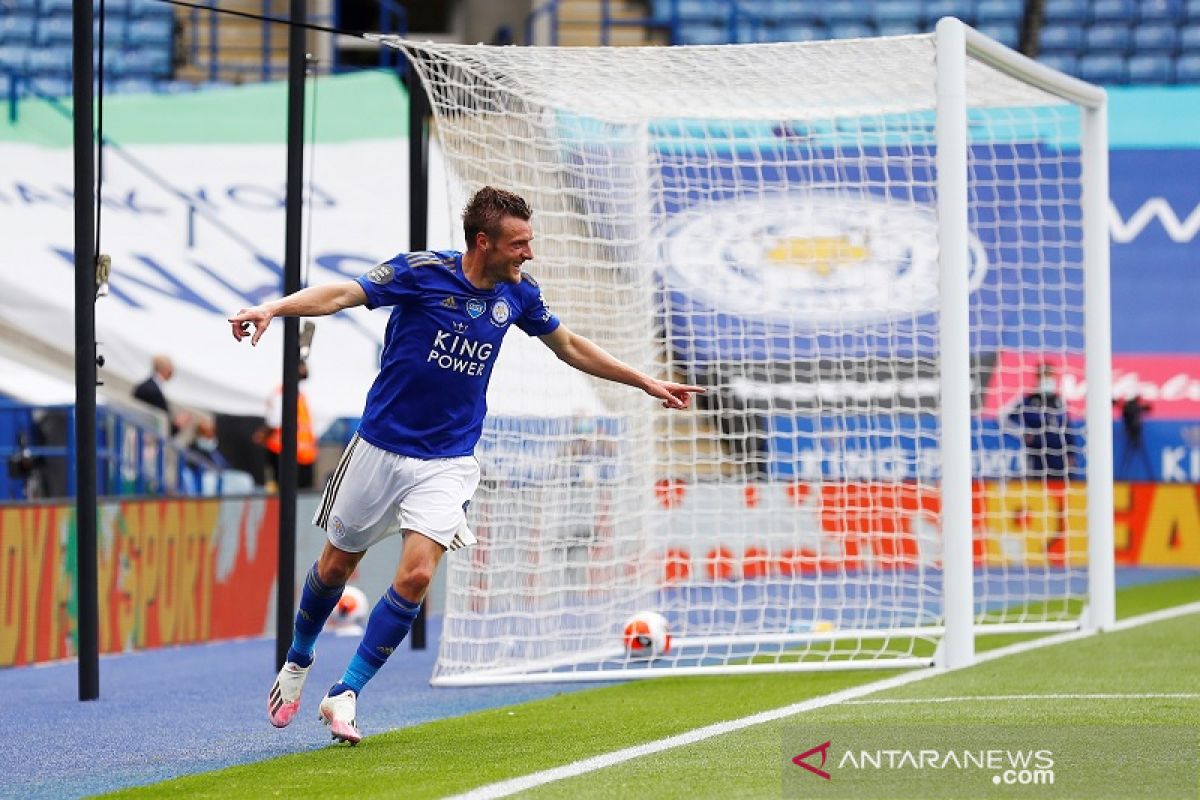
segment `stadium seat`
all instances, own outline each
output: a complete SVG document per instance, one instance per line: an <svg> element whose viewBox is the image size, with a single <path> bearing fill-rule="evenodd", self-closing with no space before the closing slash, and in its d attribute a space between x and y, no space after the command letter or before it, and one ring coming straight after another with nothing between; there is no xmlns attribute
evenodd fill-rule
<svg viewBox="0 0 1200 800"><path fill-rule="evenodd" d="M6 72L0 72L0 101L7 99L15 78Z"/></svg>
<svg viewBox="0 0 1200 800"><path fill-rule="evenodd" d="M73 25L71 17L48 17L39 20L35 34L35 41L38 46L52 45L71 42L72 38Z"/></svg>
<svg viewBox="0 0 1200 800"><path fill-rule="evenodd" d="M1127 76L1130 83L1141 84L1163 84L1172 82L1173 76L1173 65L1172 60L1169 56L1161 54L1145 54L1131 56L1127 62Z"/></svg>
<svg viewBox="0 0 1200 800"><path fill-rule="evenodd" d="M1174 70L1174 78L1176 83L1183 84L1200 84L1200 55L1191 54L1193 55L1182 55L1175 61Z"/></svg>
<svg viewBox="0 0 1200 800"><path fill-rule="evenodd" d="M1088 53L1110 53L1123 54L1128 51L1131 39L1129 28L1123 25L1102 23L1090 26L1085 33L1085 45Z"/></svg>
<svg viewBox="0 0 1200 800"><path fill-rule="evenodd" d="M1092 6L1092 21L1102 23L1108 22L1129 24L1137 18L1136 6L1132 0L1095 0Z"/></svg>
<svg viewBox="0 0 1200 800"><path fill-rule="evenodd" d="M71 79L67 77L39 76L31 79L30 86L31 90L37 94L53 97L64 97L70 95L73 89Z"/></svg>
<svg viewBox="0 0 1200 800"><path fill-rule="evenodd" d="M24 70L29 49L24 46L0 46L0 69L18 71Z"/></svg>
<svg viewBox="0 0 1200 800"><path fill-rule="evenodd" d="M1174 53L1178 46L1179 35L1176 26L1170 23L1157 22L1141 24L1134 28L1133 37L1133 51L1138 54L1161 53Z"/></svg>
<svg viewBox="0 0 1200 800"><path fill-rule="evenodd" d="M728 21L730 14L728 6L723 3L713 3L706 0L679 0L678 4L679 10L679 16L682 21L695 22L710 22L715 23Z"/></svg>
<svg viewBox="0 0 1200 800"><path fill-rule="evenodd" d="M1182 54L1200 54L1200 23L1192 23L1186 27L1180 32L1179 39L1179 49Z"/></svg>
<svg viewBox="0 0 1200 800"><path fill-rule="evenodd" d="M918 26L923 18L922 6L919 0L880 0L874 7L872 17L877 27L881 27L885 24L896 23L905 23Z"/></svg>
<svg viewBox="0 0 1200 800"><path fill-rule="evenodd" d="M707 45L728 43L729 37L729 29L726 23L715 24L710 21L698 20L681 21L679 28L679 36L681 44Z"/></svg>
<svg viewBox="0 0 1200 800"><path fill-rule="evenodd" d="M1 0L0 5L4 10L6 15L16 15L18 14L31 16L36 14L38 9L38 0Z"/></svg>
<svg viewBox="0 0 1200 800"><path fill-rule="evenodd" d="M795 22L808 23L815 23L822 18L821 10L823 3L819 0L778 0L773 3L769 16L778 23L791 23Z"/></svg>
<svg viewBox="0 0 1200 800"><path fill-rule="evenodd" d="M829 38L834 39L853 39L870 37L875 35L875 29L869 24L862 22L840 22L829 25Z"/></svg>
<svg viewBox="0 0 1200 800"><path fill-rule="evenodd" d="M71 48L67 47L36 48L29 51L26 61L26 68L32 75L45 75L64 74L69 75L71 71L72 59Z"/></svg>
<svg viewBox="0 0 1200 800"><path fill-rule="evenodd" d="M1046 25L1041 29L1039 43L1039 53L1068 53L1077 54L1083 49L1084 35L1082 28L1072 24L1055 23Z"/></svg>
<svg viewBox="0 0 1200 800"><path fill-rule="evenodd" d="M1088 0L1046 0L1043 12L1044 23L1058 23L1082 25L1090 20L1090 10Z"/></svg>
<svg viewBox="0 0 1200 800"><path fill-rule="evenodd" d="M914 19L910 21L891 20L879 23L876 27L876 33L880 36L897 36L910 35L928 32L931 28L927 27L921 23L919 19Z"/></svg>
<svg viewBox="0 0 1200 800"><path fill-rule="evenodd" d="M1138 12L1138 19L1143 22L1169 22L1178 23L1182 16L1182 7L1179 0L1143 0L1139 3Z"/></svg>
<svg viewBox="0 0 1200 800"><path fill-rule="evenodd" d="M1187 0L1183 10L1184 19L1190 22L1200 22L1200 0Z"/></svg>
<svg viewBox="0 0 1200 800"><path fill-rule="evenodd" d="M124 51L120 76L125 77L164 78L169 77L171 70L171 53L165 50L144 48Z"/></svg>
<svg viewBox="0 0 1200 800"><path fill-rule="evenodd" d="M1040 55L1037 60L1047 66L1067 74L1074 75L1078 75L1079 69L1079 57L1073 53L1056 53L1050 54Z"/></svg>
<svg viewBox="0 0 1200 800"><path fill-rule="evenodd" d="M1018 49L1020 41L1020 33L1019 24L1015 22L986 22L982 20L976 26L979 32L991 38L1012 49Z"/></svg>
<svg viewBox="0 0 1200 800"><path fill-rule="evenodd" d="M1024 16L1024 5L1023 0L982 0L977 4L975 18L979 26L989 23L1010 23L1019 24Z"/></svg>
<svg viewBox="0 0 1200 800"><path fill-rule="evenodd" d="M135 21L129 25L127 36L129 44L135 46L170 47L173 33L173 24L171 20L160 18Z"/></svg>
<svg viewBox="0 0 1200 800"><path fill-rule="evenodd" d="M73 0L41 0L39 8L43 16L62 15L69 17L73 10Z"/></svg>
<svg viewBox="0 0 1200 800"><path fill-rule="evenodd" d="M976 3L972 0L925 0L923 16L931 30L938 20L943 17L955 17L969 24L974 24L976 13L975 9Z"/></svg>
<svg viewBox="0 0 1200 800"><path fill-rule="evenodd" d="M829 38L827 29L823 25L798 22L780 24L776 29L776 37L781 41L803 42L824 40Z"/></svg>
<svg viewBox="0 0 1200 800"><path fill-rule="evenodd" d="M7 14L0 18L0 44L7 44L18 43L27 44L32 41L35 27L34 17L25 15Z"/></svg>
<svg viewBox="0 0 1200 800"><path fill-rule="evenodd" d="M1089 82L1104 84L1119 84L1125 82L1125 60L1122 56L1113 54L1088 54L1081 58L1079 64L1079 76Z"/></svg>
<svg viewBox="0 0 1200 800"><path fill-rule="evenodd" d="M172 19L174 15L173 7L158 0L129 0L128 15L135 18L159 18ZM669 0L665 4L669 7Z"/></svg>
<svg viewBox="0 0 1200 800"><path fill-rule="evenodd" d="M835 23L850 23L867 24L870 18L870 11L869 4L850 0L831 0L822 7L821 18L831 26Z"/></svg>

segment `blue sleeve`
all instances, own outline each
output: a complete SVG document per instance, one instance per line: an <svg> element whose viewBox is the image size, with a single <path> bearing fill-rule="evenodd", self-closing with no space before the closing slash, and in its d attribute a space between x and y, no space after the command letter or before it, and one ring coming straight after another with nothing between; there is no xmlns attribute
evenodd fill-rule
<svg viewBox="0 0 1200 800"><path fill-rule="evenodd" d="M367 307L373 309L378 307L402 304L418 294L413 272L408 263L406 254L400 254L380 264L356 279L367 296Z"/></svg>
<svg viewBox="0 0 1200 800"><path fill-rule="evenodd" d="M542 292L536 281L528 275L524 275L519 288L521 295L523 312L515 323L522 331L531 336L543 336L551 333L559 327L560 321L549 309Z"/></svg>

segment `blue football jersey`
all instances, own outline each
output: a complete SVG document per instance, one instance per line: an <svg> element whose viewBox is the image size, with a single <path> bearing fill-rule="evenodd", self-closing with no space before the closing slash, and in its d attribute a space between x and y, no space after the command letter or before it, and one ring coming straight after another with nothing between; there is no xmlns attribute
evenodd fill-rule
<svg viewBox="0 0 1200 800"><path fill-rule="evenodd" d="M475 288L463 274L460 251L425 251L399 254L356 279L367 295L367 307L393 306L386 330L380 370L368 394L359 431L362 438L380 448L403 455L428 459L471 455L479 439L486 410L486 390L503 338L513 324L531 336L547 335L556 329L560 322L550 311L535 280L525 274L519 284L500 283L492 291Z"/></svg>

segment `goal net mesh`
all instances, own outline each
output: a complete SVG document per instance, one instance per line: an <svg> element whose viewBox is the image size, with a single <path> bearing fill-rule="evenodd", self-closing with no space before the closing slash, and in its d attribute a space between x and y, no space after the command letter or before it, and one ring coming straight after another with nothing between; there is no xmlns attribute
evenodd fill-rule
<svg viewBox="0 0 1200 800"><path fill-rule="evenodd" d="M593 401L556 415L491 417L478 450L485 476L469 512L480 546L448 556L448 593L435 684L640 676L715 671L893 666L929 663L941 635L942 608L934 40L933 35L799 44L616 49L465 46L381 39L405 51L426 86L455 203L486 183L517 191L535 208L534 274L563 323L650 375L704 385L695 409L671 413L632 388L592 380ZM1083 328L1079 108L968 57L970 339L972 376L973 524L977 623L1052 625L1077 619L1086 587L1082 382ZM672 639L669 651L653 659L629 656L622 641L623 621L642 609L666 615ZM529 397L546 389L538 367L510 362Z"/></svg>

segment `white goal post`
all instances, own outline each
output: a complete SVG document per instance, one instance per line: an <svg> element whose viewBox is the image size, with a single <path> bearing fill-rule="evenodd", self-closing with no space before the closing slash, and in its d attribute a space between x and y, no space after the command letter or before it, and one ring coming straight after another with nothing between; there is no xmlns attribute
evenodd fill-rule
<svg viewBox="0 0 1200 800"><path fill-rule="evenodd" d="M694 47L570 48L468 46L378 37L405 52L429 95L453 204L486 183L525 195L534 208L535 260L527 266L564 322L645 372L707 386L696 410L668 413L637 391L600 382L564 414L490 417L478 450L484 476L470 513L480 546L447 556L448 595L433 683L443 686L749 672L970 664L975 634L1105 628L1114 620L1105 92L1031 61L952 19L942 19L934 34L864 40ZM671 648L651 659L625 650L622 623L638 610L667 616ZM543 364L510 342L500 364L530 397L555 392Z"/></svg>

